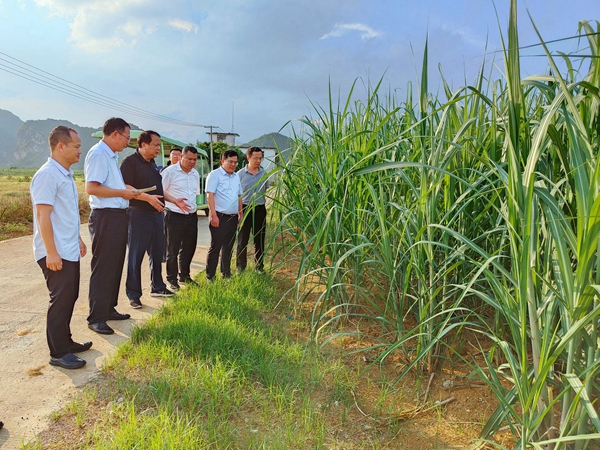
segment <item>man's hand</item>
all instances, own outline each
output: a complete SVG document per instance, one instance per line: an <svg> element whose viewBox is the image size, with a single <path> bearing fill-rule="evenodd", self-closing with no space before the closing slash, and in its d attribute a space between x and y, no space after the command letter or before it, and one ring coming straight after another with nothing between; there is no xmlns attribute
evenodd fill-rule
<svg viewBox="0 0 600 450"><path fill-rule="evenodd" d="M219 219L216 213L215 214L211 214L211 217L210 222L213 227L218 228L220 223Z"/></svg>
<svg viewBox="0 0 600 450"><path fill-rule="evenodd" d="M87 247L84 242L83 242L81 238L79 239L80 249L80 256L83 257L87 254Z"/></svg>
<svg viewBox="0 0 600 450"><path fill-rule="evenodd" d="M137 198L140 194L136 189L124 189L126 190L121 190L122 194L121 197L127 200L129 200Z"/></svg>
<svg viewBox="0 0 600 450"><path fill-rule="evenodd" d="M55 252L51 253L47 253L49 254L46 256L46 265L49 270L55 271L59 271L61 270L63 265L62 260L59 254Z"/></svg>
<svg viewBox="0 0 600 450"><path fill-rule="evenodd" d="M186 203L187 198L178 198L180 199L176 199L173 203L180 209L184 212L186 213L190 211L191 211L191 207Z"/></svg>
<svg viewBox="0 0 600 450"><path fill-rule="evenodd" d="M164 205L160 199L163 197L159 195L154 195L144 194L148 196L147 200L145 200L157 210L157 211L162 212L164 209Z"/></svg>

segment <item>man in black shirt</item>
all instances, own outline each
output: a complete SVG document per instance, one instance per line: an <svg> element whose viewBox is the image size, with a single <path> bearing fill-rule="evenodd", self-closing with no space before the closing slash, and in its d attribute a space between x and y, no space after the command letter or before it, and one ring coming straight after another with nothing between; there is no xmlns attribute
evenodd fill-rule
<svg viewBox="0 0 600 450"><path fill-rule="evenodd" d="M145 131L138 136L138 151L124 159L121 165L121 172L126 185L133 188L140 189L155 187L151 192L141 194L134 200L130 201L129 210L129 227L128 242L129 250L127 270L126 291L131 307L137 309L142 307L140 299L142 295L141 270L141 265L145 252L149 254L151 277L151 296L158 297L166 297L173 296L172 292L168 290L163 280L161 272L161 264L165 247L164 225L163 216L164 205L162 201L163 195L162 179L154 160L161 150L160 135L153 131ZM167 200L184 205L184 199L175 199L167 198Z"/></svg>

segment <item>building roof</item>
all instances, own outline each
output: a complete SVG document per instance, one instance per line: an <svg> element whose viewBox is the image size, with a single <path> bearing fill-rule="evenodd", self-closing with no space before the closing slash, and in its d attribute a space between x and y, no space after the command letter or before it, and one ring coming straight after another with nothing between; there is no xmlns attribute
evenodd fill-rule
<svg viewBox="0 0 600 450"><path fill-rule="evenodd" d="M274 133L265 134L255 139L239 146L242 148L248 148L252 146L258 147L262 149L273 149L277 148L282 151L289 149L292 145L293 140L286 136L279 133L274 132Z"/></svg>

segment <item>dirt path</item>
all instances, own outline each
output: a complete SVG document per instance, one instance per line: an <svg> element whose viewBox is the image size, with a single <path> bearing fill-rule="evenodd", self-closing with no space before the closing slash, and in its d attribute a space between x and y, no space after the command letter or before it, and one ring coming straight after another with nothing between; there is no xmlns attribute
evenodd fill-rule
<svg viewBox="0 0 600 450"><path fill-rule="evenodd" d="M131 314L132 319L124 321L112 321L108 324L115 329L115 334L106 336L97 334L87 328L88 296L91 251L82 261L80 297L76 304L71 326L74 341L93 341L93 348L80 355L88 362L84 368L76 370L67 370L50 366L45 334L45 317L48 301L48 294L41 270L33 258L32 237L28 236L0 242L0 284L2 291L0 303L0 421L4 421L4 428L0 432L0 449L19 449L22 442L26 442L48 426L50 414L65 405L70 399L76 388L98 378L102 364L118 345L129 337L133 326L145 320L162 304L162 300L149 297L149 271L146 257L143 264L142 275L144 287L142 300L144 307L140 310L130 309L125 293L125 270L121 284L118 311ZM192 276L203 270L210 239L207 217L199 216L199 232L197 249L192 265ZM83 224L81 234L89 249L91 248L87 226Z"/></svg>

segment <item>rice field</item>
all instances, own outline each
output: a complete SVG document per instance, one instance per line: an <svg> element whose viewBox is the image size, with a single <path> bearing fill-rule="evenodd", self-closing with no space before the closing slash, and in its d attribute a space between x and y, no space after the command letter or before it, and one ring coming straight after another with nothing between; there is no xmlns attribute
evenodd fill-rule
<svg viewBox="0 0 600 450"><path fill-rule="evenodd" d="M297 308L312 308L312 336L325 346L349 335L344 324L362 319L379 322L377 333L369 337L380 362L399 354L408 362L398 379L413 371L425 375L440 370L449 360L463 358L498 397L499 405L486 422L480 436L483 443L501 430L510 432L515 448L591 448L600 437L598 410L600 349L598 337L600 310L598 256L600 225L600 167L598 156L600 85L600 25L585 22L578 26L587 57L574 61L561 54L562 72L545 44L549 72L537 76L521 77L516 5L512 0L509 28L503 37L504 78L493 79L485 62L473 83L454 90L444 81L442 97L428 92L428 58L425 46L421 75L416 88L409 85L405 99L377 84L358 80L345 99L331 96L327 106L314 105L314 114L297 122L293 156L282 164L273 200L277 232L270 245L276 257L294 270L296 282L287 294L297 302ZM484 363L462 357L456 347L466 335L482 337L470 343L479 347Z"/></svg>

